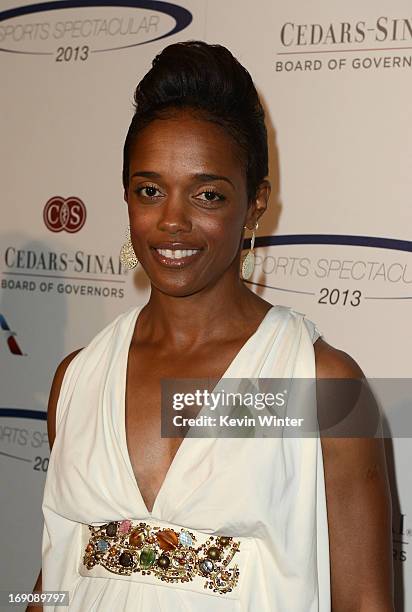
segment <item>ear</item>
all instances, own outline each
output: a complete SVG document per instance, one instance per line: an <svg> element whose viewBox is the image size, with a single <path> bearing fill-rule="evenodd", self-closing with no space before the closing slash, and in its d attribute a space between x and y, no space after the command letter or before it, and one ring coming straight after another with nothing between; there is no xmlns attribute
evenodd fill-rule
<svg viewBox="0 0 412 612"><path fill-rule="evenodd" d="M126 203L127 205L128 203L128 192L125 188L124 191L124 200Z"/></svg>
<svg viewBox="0 0 412 612"><path fill-rule="evenodd" d="M249 202L245 224L249 229L254 229L258 220L267 208L268 203L271 191L271 185L269 181L265 179L259 185L254 198L249 201Z"/></svg>

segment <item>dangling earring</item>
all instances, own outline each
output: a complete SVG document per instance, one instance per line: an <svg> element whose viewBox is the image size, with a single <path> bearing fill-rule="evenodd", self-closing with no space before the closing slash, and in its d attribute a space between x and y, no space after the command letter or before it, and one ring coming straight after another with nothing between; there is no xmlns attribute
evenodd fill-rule
<svg viewBox="0 0 412 612"><path fill-rule="evenodd" d="M120 259L122 264L127 268L132 269L136 267L139 262L138 261L131 241L130 234L130 225L127 230L126 237L126 242L122 245L120 253Z"/></svg>
<svg viewBox="0 0 412 612"><path fill-rule="evenodd" d="M253 249L254 249L255 237L255 232L258 228L258 224L257 221L255 227L252 232L250 249L249 251L243 260L242 265L241 271L243 279L248 280L251 276L254 270L255 262L255 257ZM243 227L247 230L246 226Z"/></svg>

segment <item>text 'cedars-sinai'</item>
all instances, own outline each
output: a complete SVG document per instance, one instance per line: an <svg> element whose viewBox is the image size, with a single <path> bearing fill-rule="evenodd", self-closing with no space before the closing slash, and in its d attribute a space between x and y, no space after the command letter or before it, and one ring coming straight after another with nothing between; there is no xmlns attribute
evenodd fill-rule
<svg viewBox="0 0 412 612"><path fill-rule="evenodd" d="M375 21L371 22L360 20L352 22L344 21L324 24L316 23L304 24L306 23L285 22L280 29L280 41L283 47L295 47L324 45L357 44L368 42L380 43L408 41L412 40L412 18L393 18L385 16L379 16Z"/></svg>

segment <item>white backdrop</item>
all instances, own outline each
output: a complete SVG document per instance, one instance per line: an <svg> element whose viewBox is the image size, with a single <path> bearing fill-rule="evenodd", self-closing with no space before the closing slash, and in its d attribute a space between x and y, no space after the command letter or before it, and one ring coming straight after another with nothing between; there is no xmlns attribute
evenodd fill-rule
<svg viewBox="0 0 412 612"><path fill-rule="evenodd" d="M407 0L365 2L316 0L311 3L263 0L253 3L242 0L181 0L173 4L153 1L105 2L51 2L39 4L3 0L0 15L0 56L2 80L1 147L1 212L0 261L1 283L0 313L1 343L0 447L3 533L1 589L31 589L40 567L41 500L48 455L45 413L52 374L63 355L82 346L119 313L148 297L148 281L140 269L134 278L119 269L118 254L128 222L121 184L122 146L132 112L132 93L157 52L174 41L198 38L228 46L253 75L267 110L270 132L272 196L270 208L259 226L258 263L250 286L271 302L292 306L316 322L328 342L350 353L369 377L410 377L410 308L412 296L411 228L412 210L410 203L412 140L410 113L412 54L412 21ZM407 478L412 452L408 438L387 440L394 508L393 534L398 610L412 612L412 559L407 555L412 533L412 496Z"/></svg>

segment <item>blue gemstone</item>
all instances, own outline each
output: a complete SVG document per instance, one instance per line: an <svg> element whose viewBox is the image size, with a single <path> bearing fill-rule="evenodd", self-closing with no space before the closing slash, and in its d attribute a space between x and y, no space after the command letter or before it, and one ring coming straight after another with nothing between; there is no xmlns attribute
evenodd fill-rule
<svg viewBox="0 0 412 612"><path fill-rule="evenodd" d="M100 539L97 543L97 547L100 552L106 552L106 551L109 547L109 543L105 540L104 539Z"/></svg>
<svg viewBox="0 0 412 612"><path fill-rule="evenodd" d="M182 546L188 547L192 545L193 544L193 540L189 533L185 531L182 531L179 536L179 541Z"/></svg>

